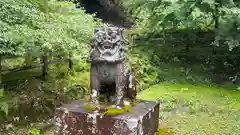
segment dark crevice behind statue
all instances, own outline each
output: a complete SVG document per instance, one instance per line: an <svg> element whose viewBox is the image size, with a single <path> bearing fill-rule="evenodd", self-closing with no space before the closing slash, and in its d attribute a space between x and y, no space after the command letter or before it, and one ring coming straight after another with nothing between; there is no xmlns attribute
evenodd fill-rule
<svg viewBox="0 0 240 135"><path fill-rule="evenodd" d="M78 8L80 7L84 7L89 14L96 14L96 17L102 19L104 22L112 24L116 26L130 28L133 24L128 18L120 6L113 0L74 0L74 2L77 6Z"/></svg>

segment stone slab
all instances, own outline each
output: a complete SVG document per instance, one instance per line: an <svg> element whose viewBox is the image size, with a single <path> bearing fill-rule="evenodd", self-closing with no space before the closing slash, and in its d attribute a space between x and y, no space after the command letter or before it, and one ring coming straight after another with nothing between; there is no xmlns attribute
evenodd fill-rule
<svg viewBox="0 0 240 135"><path fill-rule="evenodd" d="M128 112L123 114L117 115L104 115L100 113L93 112L89 112L82 106L87 102L83 100L79 100L69 104L68 104L56 109L55 114L54 121L55 119L55 124L54 135L153 135L157 132L159 115L159 102L155 101L149 101L141 100Z"/></svg>

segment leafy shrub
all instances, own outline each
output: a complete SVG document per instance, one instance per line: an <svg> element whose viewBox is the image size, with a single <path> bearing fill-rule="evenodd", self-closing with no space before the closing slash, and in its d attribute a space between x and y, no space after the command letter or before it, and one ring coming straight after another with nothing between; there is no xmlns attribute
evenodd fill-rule
<svg viewBox="0 0 240 135"><path fill-rule="evenodd" d="M4 89L0 88L0 120L1 118L2 117L6 115L8 115L8 104L4 101L2 101L3 94L3 90Z"/></svg>
<svg viewBox="0 0 240 135"><path fill-rule="evenodd" d="M0 55L3 56L7 55L22 56L26 59L21 59L21 63L15 64L13 67L21 66L25 64L28 65L34 61L39 62L39 57L45 55L49 57L49 59L55 59L60 57L65 58L71 53L75 57L76 55L81 58L86 56L88 52L88 44L92 36L94 27L98 25L102 25L102 23L92 15L86 14L84 8L76 9L74 4L70 2L53 0L0 0ZM7 119L9 122L11 117L19 117L22 122L26 119L31 119L36 120L36 116L40 117L53 114L53 109L56 107L73 99L82 98L83 91L88 87L88 83L84 83L89 79L81 80L81 72L85 72L88 68L83 62L75 62L79 64L77 66L71 75L68 74L66 66L49 66L49 72L48 81L42 81L37 77L41 74L40 69L36 69L15 73L8 73L3 75L3 82L8 86L0 108L7 113L5 101L9 106L9 115ZM3 66L11 64L8 60ZM30 114L28 110L32 110Z"/></svg>
<svg viewBox="0 0 240 135"><path fill-rule="evenodd" d="M31 135L40 135L40 131L34 128L30 130L29 130L28 134Z"/></svg>
<svg viewBox="0 0 240 135"><path fill-rule="evenodd" d="M0 9L1 19L0 23L1 27L0 43L2 44L1 49L1 54L36 56L47 55L68 55L68 53L77 53L82 55L86 55L87 51L87 45L89 41L92 36L93 30L95 25L100 24L95 22L93 16L86 14L83 9L76 9L74 4L70 2L66 2L53 0L47 1L49 0L0 0Z"/></svg>
<svg viewBox="0 0 240 135"><path fill-rule="evenodd" d="M220 83L230 81L234 83L239 82L239 72L236 70L239 65L239 60L237 57L239 50L239 40L238 36L239 28L239 3L235 1L216 1L212 0L182 1L183 0L177 1L166 0L160 1L128 0L124 3L127 11L136 19L137 24L133 31L139 35L142 35L137 39L144 41L142 48L156 50L151 52L154 53L160 58L162 63L171 63L187 69L191 68L190 65L197 65L204 69L205 73L212 77L206 79L188 76L187 78L192 82L196 81L211 80L214 82ZM171 61L176 58L180 61ZM159 69L161 69L161 65L158 65Z"/></svg>

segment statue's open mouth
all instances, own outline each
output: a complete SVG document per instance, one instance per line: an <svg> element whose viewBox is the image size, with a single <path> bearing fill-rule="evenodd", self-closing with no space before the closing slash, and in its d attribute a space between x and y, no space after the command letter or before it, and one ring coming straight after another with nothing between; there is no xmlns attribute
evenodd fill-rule
<svg viewBox="0 0 240 135"><path fill-rule="evenodd" d="M103 48L106 49L111 49L112 47L108 45L104 45Z"/></svg>

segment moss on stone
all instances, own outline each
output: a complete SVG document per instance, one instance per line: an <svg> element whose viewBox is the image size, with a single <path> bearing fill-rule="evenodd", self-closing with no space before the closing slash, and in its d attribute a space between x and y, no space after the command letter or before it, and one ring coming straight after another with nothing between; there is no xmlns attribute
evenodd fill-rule
<svg viewBox="0 0 240 135"><path fill-rule="evenodd" d="M97 107L89 103L86 103L83 105L85 109L89 112L93 111L97 109Z"/></svg>
<svg viewBox="0 0 240 135"><path fill-rule="evenodd" d="M125 113L130 111L132 107L131 105L126 105L121 109L120 109L112 107L108 107L105 109L107 109L104 113L104 114L109 115L116 115Z"/></svg>

